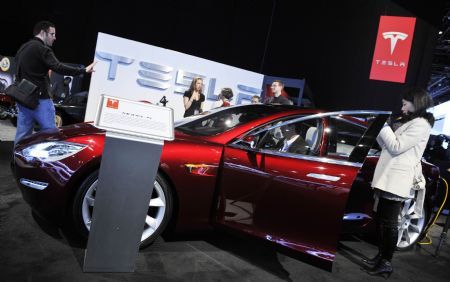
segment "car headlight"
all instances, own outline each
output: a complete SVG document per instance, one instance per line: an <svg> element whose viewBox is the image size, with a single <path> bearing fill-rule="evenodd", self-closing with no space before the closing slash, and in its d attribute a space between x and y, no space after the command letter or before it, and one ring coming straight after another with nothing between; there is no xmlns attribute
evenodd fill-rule
<svg viewBox="0 0 450 282"><path fill-rule="evenodd" d="M73 143L65 142L59 141L61 142L48 142L32 145L22 150L22 154L25 158L29 158L33 157L45 161L57 161L68 157L75 154L84 149L88 145Z"/></svg>

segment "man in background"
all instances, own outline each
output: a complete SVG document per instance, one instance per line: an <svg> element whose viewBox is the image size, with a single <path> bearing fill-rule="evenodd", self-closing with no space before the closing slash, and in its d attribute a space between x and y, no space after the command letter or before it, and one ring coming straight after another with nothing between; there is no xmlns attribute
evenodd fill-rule
<svg viewBox="0 0 450 282"><path fill-rule="evenodd" d="M54 23L46 21L40 21L34 26L33 33L34 37L30 40L21 46L16 55L17 68L18 70L16 78L17 82L26 79L38 87L32 95L38 95L39 99L38 105L34 110L17 103L18 112L17 129L14 144L15 145L24 137L32 133L36 121L42 130L55 128L55 109L50 94L50 79L48 74L49 70L54 71L63 75L69 75L73 76L85 73L93 73L95 62L84 68L80 67L74 67L61 63L56 57L51 47L56 39L56 32Z"/></svg>
<svg viewBox="0 0 450 282"><path fill-rule="evenodd" d="M276 104L289 105L293 105L293 102L289 99L283 96L282 92L284 88L284 84L279 80L274 80L271 86L271 90L273 94L273 96L267 97L266 101L265 99L265 104Z"/></svg>
<svg viewBox="0 0 450 282"><path fill-rule="evenodd" d="M252 96L251 100L251 104L258 104L262 103L259 101L261 100L260 97L261 96L255 95L253 96Z"/></svg>

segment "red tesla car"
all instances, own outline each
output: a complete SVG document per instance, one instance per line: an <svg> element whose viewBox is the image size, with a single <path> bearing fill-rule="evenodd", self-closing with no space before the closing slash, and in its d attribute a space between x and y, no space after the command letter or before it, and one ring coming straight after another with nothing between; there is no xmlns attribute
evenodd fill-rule
<svg viewBox="0 0 450 282"><path fill-rule="evenodd" d="M390 113L374 111L323 112L316 110L277 105L240 105L206 112L201 115L185 119L175 125L175 141L165 142L142 236L142 246L149 245L171 223L180 231L219 227L253 236L294 252L312 257L331 266L335 254L340 233L345 231L358 232L370 227L373 205L370 184L379 153L375 139ZM35 212L45 217L72 221L81 236L88 237L95 200L99 166L101 161L105 132L86 122L49 131L42 131L21 141L15 149L13 170L24 198ZM414 199L406 201L399 224L399 249L410 248L420 237L429 219L432 196L435 192L439 175L437 167L423 162L423 170L428 182L426 217L418 219L414 213Z"/></svg>

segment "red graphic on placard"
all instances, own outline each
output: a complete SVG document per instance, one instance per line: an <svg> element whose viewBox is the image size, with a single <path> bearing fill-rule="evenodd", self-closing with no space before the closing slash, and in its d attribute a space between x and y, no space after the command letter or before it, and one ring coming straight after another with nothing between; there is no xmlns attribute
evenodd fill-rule
<svg viewBox="0 0 450 282"><path fill-rule="evenodd" d="M119 100L108 98L107 100L107 104L106 106L107 108L118 109L119 105Z"/></svg>
<svg viewBox="0 0 450 282"><path fill-rule="evenodd" d="M416 18L410 17L381 16L379 26L375 48L370 75L370 79L404 83L408 67L410 53L413 37Z"/></svg>

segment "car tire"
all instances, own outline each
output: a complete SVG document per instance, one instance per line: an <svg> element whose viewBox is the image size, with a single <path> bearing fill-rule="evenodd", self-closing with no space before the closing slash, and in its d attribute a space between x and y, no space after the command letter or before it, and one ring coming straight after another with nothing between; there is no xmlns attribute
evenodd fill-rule
<svg viewBox="0 0 450 282"><path fill-rule="evenodd" d="M64 120L62 115L61 112L57 111L55 114L55 123L56 127L60 127L64 125Z"/></svg>
<svg viewBox="0 0 450 282"><path fill-rule="evenodd" d="M415 199L410 199L405 201L400 214L399 229L398 236L397 251L407 251L412 249L424 236L423 232L424 232L427 225L429 215L427 208L425 204L424 205L421 218L417 218L416 214L414 210L415 204Z"/></svg>
<svg viewBox="0 0 450 282"><path fill-rule="evenodd" d="M171 188L167 181L158 173L155 180L151 199L148 210L141 242L140 248L143 248L153 243L160 235L167 226L172 216L173 210L173 193ZM75 195L72 206L72 213L75 230L83 238L87 239L90 227L90 223L92 218L92 214L95 198L95 193L98 181L98 170L87 177L80 186Z"/></svg>

